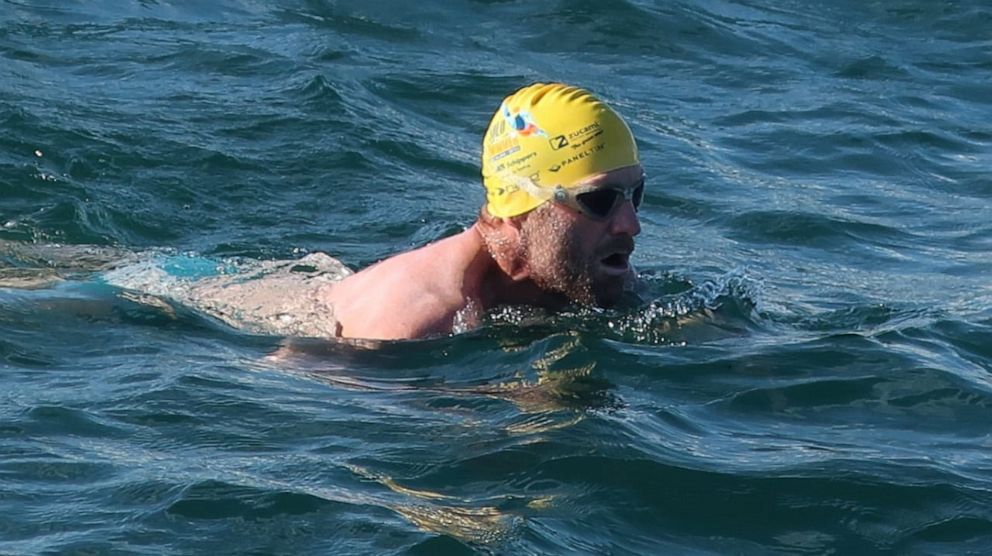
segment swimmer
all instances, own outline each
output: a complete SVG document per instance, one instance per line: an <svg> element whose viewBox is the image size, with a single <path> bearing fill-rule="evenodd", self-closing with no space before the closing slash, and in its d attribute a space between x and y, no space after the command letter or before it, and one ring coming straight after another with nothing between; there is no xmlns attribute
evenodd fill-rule
<svg viewBox="0 0 992 556"><path fill-rule="evenodd" d="M332 308L339 337L365 339L410 339L450 333L456 328L476 324L485 311L504 305L531 305L555 311L571 303L608 307L617 304L635 277L629 261L640 227L637 212L644 193L644 174L633 135L621 116L586 90L561 84L533 84L508 96L496 111L483 138L482 175L487 198L474 225L458 234L389 258L322 288L320 301Z"/></svg>
<svg viewBox="0 0 992 556"><path fill-rule="evenodd" d="M128 298L161 306L162 302L189 307L237 328L255 333L292 337L380 340L412 339L461 331L477 326L487 311L502 306L532 306L554 311L571 304L605 307L615 306L636 281L629 260L640 228L637 211L644 193L644 176L631 130L614 110L585 90L561 84L534 84L509 95L495 111L482 141L482 170L486 199L474 224L461 233L389 258L356 273L327 255L315 252L295 261L240 262L236 264L185 254L132 254L125 256L97 247L53 247L31 257L15 244L0 243L0 264L5 256L24 264L43 258L42 271L54 266L53 272L35 273L33 282L21 274L6 276L0 271L0 286L40 287L82 273L72 272L80 253L91 253L95 264L82 266L102 272L93 282L121 289Z"/></svg>

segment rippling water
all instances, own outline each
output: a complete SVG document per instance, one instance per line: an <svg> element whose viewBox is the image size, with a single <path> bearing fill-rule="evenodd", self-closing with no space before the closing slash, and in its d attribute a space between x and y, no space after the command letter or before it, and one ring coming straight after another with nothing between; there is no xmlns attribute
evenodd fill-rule
<svg viewBox="0 0 992 556"><path fill-rule="evenodd" d="M758 2L743 1L391 2L256 0L93 2L1 0L0 10L0 359L0 554L468 554L864 554L984 554L992 550L992 69L992 9L986 1ZM533 315L519 309L496 313L482 329L448 338L356 348L295 339L308 354L285 362L267 358L283 339L245 333L173 303L149 300L91 279L112 260L155 250L243 260L289 259L322 250L356 268L465 228L483 200L477 161L483 128L504 94L537 79L577 83L605 97L629 120L650 178L635 262L648 283L646 306L624 311Z"/></svg>

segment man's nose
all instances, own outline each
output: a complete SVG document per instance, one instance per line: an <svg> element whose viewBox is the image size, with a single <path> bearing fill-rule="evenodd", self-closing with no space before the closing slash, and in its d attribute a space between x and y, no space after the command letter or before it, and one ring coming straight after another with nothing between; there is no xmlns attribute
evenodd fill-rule
<svg viewBox="0 0 992 556"><path fill-rule="evenodd" d="M627 234L631 236L635 236L639 234L641 230L637 213L631 200L625 199L620 206L616 208L615 212L611 221L610 230L612 234Z"/></svg>

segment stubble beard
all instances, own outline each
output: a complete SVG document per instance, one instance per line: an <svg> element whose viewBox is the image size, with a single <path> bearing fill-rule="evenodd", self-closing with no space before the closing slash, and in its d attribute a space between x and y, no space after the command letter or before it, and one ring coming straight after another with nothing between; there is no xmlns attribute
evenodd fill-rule
<svg viewBox="0 0 992 556"><path fill-rule="evenodd" d="M548 205L543 205L535 210L522 225L521 232L521 249L531 271L531 278L540 289L562 295L574 302L586 305L596 305L597 301L593 286L593 270L597 261L592 253L584 253L571 233L571 224L565 216Z"/></svg>

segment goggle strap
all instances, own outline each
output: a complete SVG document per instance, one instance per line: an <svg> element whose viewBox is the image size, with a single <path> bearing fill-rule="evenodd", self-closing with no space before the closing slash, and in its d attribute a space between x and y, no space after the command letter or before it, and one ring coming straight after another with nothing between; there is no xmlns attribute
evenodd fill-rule
<svg viewBox="0 0 992 556"><path fill-rule="evenodd" d="M521 176L513 176L514 180L514 184L529 195L542 201L547 201L556 196L557 189L561 189L561 186L557 186L556 190L551 190L548 188L543 188L537 185L529 178Z"/></svg>

